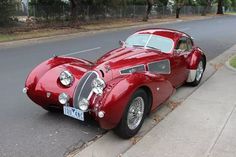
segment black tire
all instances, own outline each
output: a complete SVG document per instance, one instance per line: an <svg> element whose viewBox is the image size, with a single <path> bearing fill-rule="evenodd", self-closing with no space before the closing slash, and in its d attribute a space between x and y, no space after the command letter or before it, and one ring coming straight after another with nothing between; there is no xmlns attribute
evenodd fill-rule
<svg viewBox="0 0 236 157"><path fill-rule="evenodd" d="M200 83L205 70L205 66L206 64L204 59L201 59L198 64L198 68L201 63L202 65L203 71L200 77L201 78L196 78L198 77L196 73L195 80L192 82L188 83L189 85L194 87L199 85L199 83Z"/></svg>
<svg viewBox="0 0 236 157"><path fill-rule="evenodd" d="M131 98L131 99L128 104L118 125L114 130L115 133L120 137L126 139L130 138L137 134L137 133L140 129L142 125L146 115L148 106L148 97L146 92L142 89L138 89L133 95ZM142 118L138 125L134 129L130 129L130 126L129 128L127 120L128 116L130 107L133 101L137 99L135 98L142 98L144 103L144 107L143 105L144 110L142 116Z"/></svg>

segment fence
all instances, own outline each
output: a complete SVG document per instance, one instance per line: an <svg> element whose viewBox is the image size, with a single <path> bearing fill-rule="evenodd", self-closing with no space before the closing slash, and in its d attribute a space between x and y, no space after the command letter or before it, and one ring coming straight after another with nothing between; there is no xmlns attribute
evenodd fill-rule
<svg viewBox="0 0 236 157"><path fill-rule="evenodd" d="M146 6L134 5L130 5L130 6L121 7L123 6L116 7L100 6L85 6L81 7L76 10L77 18L82 21L91 21L103 19L107 19L128 18L139 18L143 17L146 11ZM26 16L28 14L33 17L50 20L68 20L71 18L70 15L70 6L68 5L54 6L48 6L32 5L34 6L29 6L29 10L23 14ZM151 11L150 17L157 18L169 16L175 16L175 7L173 6L163 7L153 6L152 10ZM180 11L180 15L200 15L205 7L199 6L183 6ZM208 11L208 13L216 13L216 7L211 7ZM18 15L22 15L22 12L21 14Z"/></svg>

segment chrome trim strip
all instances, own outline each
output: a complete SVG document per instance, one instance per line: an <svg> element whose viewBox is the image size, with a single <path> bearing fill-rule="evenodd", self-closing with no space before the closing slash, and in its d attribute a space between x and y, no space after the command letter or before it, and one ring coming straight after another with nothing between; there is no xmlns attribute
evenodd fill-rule
<svg viewBox="0 0 236 157"><path fill-rule="evenodd" d="M86 79L84 83L81 88L82 89L83 89L86 83L90 77L93 73L91 71L91 75L90 73L89 75ZM79 100L82 92L82 91L81 89L77 99ZM75 108L74 104L73 105ZM85 73L85 75L86 75L86 74Z"/></svg>
<svg viewBox="0 0 236 157"><path fill-rule="evenodd" d="M130 74L132 73L122 73L122 71L123 71L134 68L138 67L142 67L140 66L144 67L144 72L147 71L145 65L146 64L139 64L141 65L137 65L129 68L123 69L119 71L120 73L120 75L125 75Z"/></svg>

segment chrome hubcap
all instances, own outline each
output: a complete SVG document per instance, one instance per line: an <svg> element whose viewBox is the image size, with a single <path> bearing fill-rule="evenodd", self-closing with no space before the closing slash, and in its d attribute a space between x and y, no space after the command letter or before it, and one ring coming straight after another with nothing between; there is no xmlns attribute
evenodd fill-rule
<svg viewBox="0 0 236 157"><path fill-rule="evenodd" d="M127 122L129 129L133 130L137 128L139 125L143 117L144 111L144 101L142 97L138 97L134 99L131 104L129 108L128 113Z"/></svg>
<svg viewBox="0 0 236 157"><path fill-rule="evenodd" d="M198 67L196 71L196 79L198 82L201 78L204 71L203 64L203 63L201 60L198 65Z"/></svg>

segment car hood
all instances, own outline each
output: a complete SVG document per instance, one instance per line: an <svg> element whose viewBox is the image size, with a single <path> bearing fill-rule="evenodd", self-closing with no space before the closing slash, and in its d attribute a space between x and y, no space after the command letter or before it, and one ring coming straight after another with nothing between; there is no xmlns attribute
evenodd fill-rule
<svg viewBox="0 0 236 157"><path fill-rule="evenodd" d="M166 54L161 52L161 51L149 49L141 48L129 48L126 47L122 48L118 48L111 51L107 53L99 59L98 60L96 63L97 66L104 64L109 64L110 68L113 69L127 68L128 67L142 64L146 65L147 64L154 61L166 59L169 56Z"/></svg>

